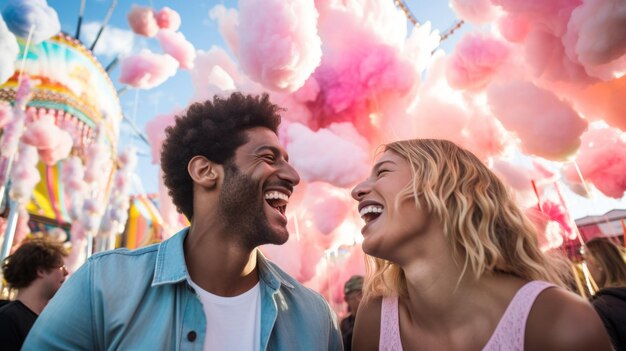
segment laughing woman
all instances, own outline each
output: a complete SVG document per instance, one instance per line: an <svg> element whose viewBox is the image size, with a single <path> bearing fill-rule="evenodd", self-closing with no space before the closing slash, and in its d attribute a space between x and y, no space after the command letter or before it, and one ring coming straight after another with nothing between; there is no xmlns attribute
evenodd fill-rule
<svg viewBox="0 0 626 351"><path fill-rule="evenodd" d="M599 318L588 302L562 288L566 268L539 251L535 229L515 204L502 182L474 155L450 142L441 140L408 140L387 144L368 178L354 188L352 195L359 203L359 211L366 224L362 229L364 250L369 256L369 268L364 290L364 298L357 313L353 339L353 350L611 350L610 341Z"/></svg>

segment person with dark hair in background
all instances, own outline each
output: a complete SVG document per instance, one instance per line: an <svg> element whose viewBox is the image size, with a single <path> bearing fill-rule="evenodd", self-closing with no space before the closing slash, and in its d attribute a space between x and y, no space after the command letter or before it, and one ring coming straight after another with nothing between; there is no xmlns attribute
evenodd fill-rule
<svg viewBox="0 0 626 351"><path fill-rule="evenodd" d="M67 253L61 243L44 238L36 238L25 242L11 255L2 260L2 271L3 277L10 289L17 289L16 299L0 307L0 344L2 350L19 350L31 328L38 316L63 283L68 274L64 262Z"/></svg>
<svg viewBox="0 0 626 351"><path fill-rule="evenodd" d="M475 155L446 140L414 139L387 144L368 177L353 189L352 195L358 202L358 210L364 222L362 248L368 256L363 298L356 317L353 339L353 350L569 350L611 350L610 341L600 319L587 301L561 287L570 267L564 260L549 257L539 249L536 230L517 205L505 186Z"/></svg>
<svg viewBox="0 0 626 351"><path fill-rule="evenodd" d="M591 299L591 302L601 318L612 340L613 345L617 351L626 351L626 264L623 251L616 245L607 238L594 238L586 243L584 254L590 274L596 283L599 289Z"/></svg>
<svg viewBox="0 0 626 351"><path fill-rule="evenodd" d="M176 118L175 125L167 128L161 155L164 182L175 205L192 224L162 243L131 251L123 249L100 253L93 256L72 276L38 319L24 345L25 350L336 350L343 348L335 315L321 295L303 286L263 256L257 247L264 244L284 244L288 239L286 208L294 188L300 180L276 134L281 120L278 107L270 102L267 94L256 96L234 93L226 98L217 96L206 102L192 104L183 115Z"/></svg>
<svg viewBox="0 0 626 351"><path fill-rule="evenodd" d="M351 351L353 330L357 311L360 302L362 298L363 276L357 275L353 275L344 285L344 299L347 304L348 311L348 315L341 320L340 327L342 334L344 349L346 351Z"/></svg>

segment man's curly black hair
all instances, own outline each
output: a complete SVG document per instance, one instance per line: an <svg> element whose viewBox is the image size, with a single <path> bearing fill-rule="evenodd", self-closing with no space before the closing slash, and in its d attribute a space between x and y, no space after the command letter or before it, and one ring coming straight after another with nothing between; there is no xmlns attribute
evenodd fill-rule
<svg viewBox="0 0 626 351"><path fill-rule="evenodd" d="M63 260L68 254L62 244L51 239L43 238L35 238L24 242L13 254L5 258L2 262L2 269L3 277L11 288L18 289L28 287L37 277L37 273L38 269L42 269L47 270L59 268L63 264Z"/></svg>
<svg viewBox="0 0 626 351"><path fill-rule="evenodd" d="M245 95L236 91L226 98L217 96L202 103L194 103L187 109L186 114L176 117L175 125L166 128L166 138L163 144L161 154L161 164L164 182L175 205L190 221L193 216L193 182L187 170L188 163L195 155L201 155L213 162L224 165L231 161L236 149L248 141L245 135L245 131L254 127L265 127L276 133L281 120L280 114L281 108L270 102L268 94L256 95Z"/></svg>

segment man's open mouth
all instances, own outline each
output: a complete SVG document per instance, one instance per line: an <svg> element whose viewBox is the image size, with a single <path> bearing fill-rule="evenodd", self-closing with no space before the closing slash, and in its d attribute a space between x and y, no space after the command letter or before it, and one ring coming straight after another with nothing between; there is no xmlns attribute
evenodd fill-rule
<svg viewBox="0 0 626 351"><path fill-rule="evenodd" d="M284 215L285 213L287 204L290 196L286 194L279 191L272 190L265 193L264 197L266 202L272 207Z"/></svg>

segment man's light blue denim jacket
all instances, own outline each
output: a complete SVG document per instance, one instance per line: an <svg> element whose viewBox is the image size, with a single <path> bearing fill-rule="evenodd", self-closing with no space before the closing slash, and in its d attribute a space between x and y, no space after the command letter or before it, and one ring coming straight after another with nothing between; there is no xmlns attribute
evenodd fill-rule
<svg viewBox="0 0 626 351"><path fill-rule="evenodd" d="M100 253L93 256L66 281L38 318L25 341L24 350L202 350L205 336L206 319L201 302L187 281L188 275L183 252L183 241L189 229L185 229L162 243L132 251L123 249ZM343 348L335 316L324 299L317 293L303 286L258 253L258 260L261 294L261 350L339 350Z"/></svg>

